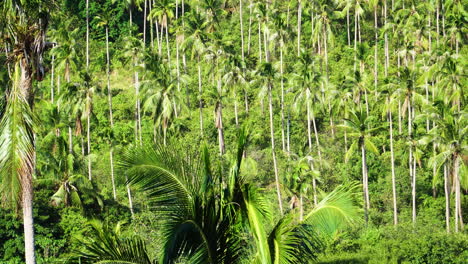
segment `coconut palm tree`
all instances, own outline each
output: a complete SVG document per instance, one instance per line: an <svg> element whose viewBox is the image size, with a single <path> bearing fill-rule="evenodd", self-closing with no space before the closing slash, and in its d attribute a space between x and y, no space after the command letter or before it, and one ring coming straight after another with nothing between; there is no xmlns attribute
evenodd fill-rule
<svg viewBox="0 0 468 264"><path fill-rule="evenodd" d="M282 215L283 215L283 208L280 187L280 182L275 150L274 126L273 117L273 101L272 96L273 82L277 75L276 71L271 63L266 62L261 65L258 71L259 76L259 80L262 86L262 91L266 91L268 95L269 108L270 128L271 146L275 177L276 190L277 194L279 208Z"/></svg>
<svg viewBox="0 0 468 264"><path fill-rule="evenodd" d="M156 136L158 128L161 128L163 133L163 142L165 146L166 144L167 131L173 121L177 116L177 104L182 101L177 90L177 80L171 78L170 70L164 60L156 54L150 52L146 54L144 59L145 63L145 69L144 80L142 83L142 92L145 98L143 109L152 113L154 129L154 140L156 143Z"/></svg>
<svg viewBox="0 0 468 264"><path fill-rule="evenodd" d="M353 142L350 146L345 156L345 160L348 161L353 153L357 151L361 151L362 174L362 178L364 199L364 203L365 221L367 226L368 220L368 212L370 208L370 203L368 187L368 176L367 155L367 151L370 151L378 155L378 151L376 146L372 141L372 133L380 129L380 127L374 128L370 128L368 120L368 116L366 112L361 109L356 110L349 112L349 118L345 119L345 123L339 127L341 127L349 132L348 134L351 138L355 138Z"/></svg>
<svg viewBox="0 0 468 264"><path fill-rule="evenodd" d="M199 110L200 132L203 137L203 100L202 96L203 92L202 85L201 62L201 56L206 48L205 45L209 38L208 33L208 28L209 24L205 16L200 13L193 11L188 14L187 21L186 25L187 29L186 31L188 35L183 44L182 47L185 50L190 50L192 55L192 59L196 58L197 62L198 76L198 83L199 93L198 97L199 103Z"/></svg>
<svg viewBox="0 0 468 264"><path fill-rule="evenodd" d="M455 232L458 232L460 227L463 228L463 222L461 210L461 180L460 167L465 165L462 161L462 156L467 150L467 146L463 143L468 133L466 121L467 115L464 111L454 114L448 113L444 113L443 107L448 108L446 104L439 102L443 111L438 110L440 114L436 120L436 126L430 131L429 135L439 146L439 153L431 159L431 163L435 164L439 170L442 167L444 167L444 175L451 175L452 177L453 189L455 189L455 208L454 212L455 228ZM448 190L446 190L446 197L448 197ZM446 209L446 213L449 214L448 209ZM448 227L447 225L447 231L449 231Z"/></svg>
<svg viewBox="0 0 468 264"><path fill-rule="evenodd" d="M106 10L101 17L97 17L100 21L97 25L105 28L106 38L106 67L107 85L108 103L109 111L110 133L113 134L114 124L113 118L112 101L112 93L110 81L110 64L109 41L109 22L113 14L112 14L111 10ZM113 157L114 159L113 150L113 143L112 139L110 143L109 156L110 160L111 178L112 185L113 195L114 200L117 200L115 181L114 172L114 166ZM146 0L145 3L146 5Z"/></svg>
<svg viewBox="0 0 468 264"><path fill-rule="evenodd" d="M43 54L54 45L46 41L46 32L50 15L55 5L52 1L41 1L37 0L27 1L7 0L0 3L0 14L2 18L0 24L0 34L4 36L0 41L0 47L11 46L14 52L8 54L9 60L14 66L14 72L11 79L12 87L8 93L7 104L1 116L0 127L0 176L2 180L2 192L14 206L21 205L23 216L25 247L25 256L26 264L35 264L33 216L33 175L35 163L35 151L32 112L34 101L34 94L33 79L40 81L44 78L45 72L43 64Z"/></svg>
<svg viewBox="0 0 468 264"><path fill-rule="evenodd" d="M318 134L314 111L312 104L314 100L319 94L319 90L324 80L321 74L315 70L314 64L314 59L310 56L309 52L303 52L299 58L296 67L297 71L293 76L293 80L297 81L300 87L296 93L295 100L297 109L301 109L304 103L306 104L307 118L307 133L309 152L312 152L311 125L313 126L318 156L320 160L322 158Z"/></svg>

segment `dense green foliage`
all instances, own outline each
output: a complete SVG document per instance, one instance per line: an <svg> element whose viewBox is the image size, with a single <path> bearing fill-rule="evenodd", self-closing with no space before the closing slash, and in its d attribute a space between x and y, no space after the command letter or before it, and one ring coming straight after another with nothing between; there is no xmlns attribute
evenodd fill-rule
<svg viewBox="0 0 468 264"><path fill-rule="evenodd" d="M146 0L7 0L0 2L0 176L0 263L25 263L25 249L21 215L29 181L33 181L33 209L36 263L96 263L109 260L136 263L345 263L464 263L468 257L468 238L464 222L468 218L467 71L467 11L463 1L316 0L312 1ZM25 95L25 78L29 73L32 95Z"/></svg>

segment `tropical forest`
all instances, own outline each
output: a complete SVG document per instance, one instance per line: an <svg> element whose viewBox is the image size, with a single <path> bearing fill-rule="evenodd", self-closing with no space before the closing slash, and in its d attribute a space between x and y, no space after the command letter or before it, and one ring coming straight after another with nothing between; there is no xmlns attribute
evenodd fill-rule
<svg viewBox="0 0 468 264"><path fill-rule="evenodd" d="M0 264L355 264L468 264L468 110L466 98L468 91L468 3L461 0L0 0Z"/></svg>

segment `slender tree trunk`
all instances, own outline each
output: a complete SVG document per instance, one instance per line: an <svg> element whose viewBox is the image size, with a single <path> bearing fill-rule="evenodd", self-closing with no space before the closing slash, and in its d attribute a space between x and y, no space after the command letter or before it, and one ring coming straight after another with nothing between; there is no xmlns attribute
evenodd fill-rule
<svg viewBox="0 0 468 264"><path fill-rule="evenodd" d="M156 40L158 47L158 55L161 56L162 54L162 50L161 43L160 39L162 38L162 30L161 33L161 37L160 34L159 29L159 25L157 20L155 20L156 36Z"/></svg>
<svg viewBox="0 0 468 264"><path fill-rule="evenodd" d="M240 126L239 125L238 116L237 95L237 88L234 88L234 105L235 121L236 127Z"/></svg>
<svg viewBox="0 0 468 264"><path fill-rule="evenodd" d="M34 225L33 214L33 191L32 176L27 174L27 179L22 181L22 197L23 217L24 225L23 223L24 230L25 252L25 256L26 264L36 264L35 251Z"/></svg>
<svg viewBox="0 0 468 264"><path fill-rule="evenodd" d="M169 22L167 17L166 19L166 23L165 27L166 35L165 33L166 39L167 54L168 58L168 64L170 65L171 58L170 55L170 50L169 41L168 32Z"/></svg>
<svg viewBox="0 0 468 264"><path fill-rule="evenodd" d="M347 11L347 18L346 16L347 22L347 32L348 46L351 46L350 27L350 17L349 8Z"/></svg>
<svg viewBox="0 0 468 264"><path fill-rule="evenodd" d="M374 86L377 92L378 78L378 22L377 7L377 3L374 7L374 20L375 38L375 45L374 64Z"/></svg>
<svg viewBox="0 0 468 264"><path fill-rule="evenodd" d="M459 168L459 158L458 154L454 154L454 165L453 174L455 189L455 232L456 234L459 230L459 226L463 227L463 224L461 214L461 202L460 189Z"/></svg>
<svg viewBox="0 0 468 264"><path fill-rule="evenodd" d="M297 34L298 32L297 39L297 56L300 56L301 38L301 25L302 9L301 0L298 0L298 10L297 27Z"/></svg>
<svg viewBox="0 0 468 264"><path fill-rule="evenodd" d="M136 98L135 107L135 140L137 141L139 140L141 145L142 144L142 140L141 123L141 116L140 112L141 112L140 106L140 102L139 87L140 89L139 76L138 72L135 68L134 74L135 82L135 94ZM135 66L136 68L137 64L135 61Z"/></svg>
<svg viewBox="0 0 468 264"><path fill-rule="evenodd" d="M443 174L444 172L444 184L445 204L445 213L446 227L447 233L450 233L450 185L448 175L448 170L446 164L444 164L443 169L444 169Z"/></svg>
<svg viewBox="0 0 468 264"><path fill-rule="evenodd" d="M239 0L239 16L240 24L241 42L241 52L242 60L244 60L244 39L243 24L243 20L242 5L242 1L244 0Z"/></svg>
<svg viewBox="0 0 468 264"><path fill-rule="evenodd" d="M131 214L133 220L135 218L134 214L133 203L132 195L129 183L128 182L128 177L126 173L125 174L126 186L127 192L129 203L129 207Z"/></svg>
<svg viewBox="0 0 468 264"><path fill-rule="evenodd" d="M73 147L72 134L72 130L71 126L68 126L68 138L69 150L69 154L73 154Z"/></svg>
<svg viewBox="0 0 468 264"><path fill-rule="evenodd" d="M290 150L290 111L288 106L287 121L287 151L288 153L292 152Z"/></svg>
<svg viewBox="0 0 468 264"><path fill-rule="evenodd" d="M370 207L369 203L368 184L368 177L367 172L368 174L367 167L366 156L365 145L363 141L361 144L362 164L363 183L364 201L364 210L366 226L367 226L368 222L368 212Z"/></svg>
<svg viewBox="0 0 468 264"><path fill-rule="evenodd" d="M249 3L249 19L248 36L247 53L248 54L250 54L251 39L251 35L252 19L252 1L250 0Z"/></svg>
<svg viewBox="0 0 468 264"><path fill-rule="evenodd" d="M386 29L384 34L385 46L385 76L386 78L388 74L389 60L389 49L388 40L387 31ZM387 0L384 0L384 28L386 28L387 22Z"/></svg>
<svg viewBox="0 0 468 264"><path fill-rule="evenodd" d="M220 156L222 156L223 155L225 151L224 134L223 128L222 111L222 103L220 100L217 105L216 116L216 126L218 130L219 147L220 151ZM218 90L219 91L221 91L221 80L219 77L217 82Z"/></svg>
<svg viewBox="0 0 468 264"><path fill-rule="evenodd" d="M106 69L107 81L108 103L109 109L109 114L110 128L112 132L113 130L114 125L113 120L112 99L112 93L110 83L110 60L109 45L109 41L108 26L106 26L106 51L107 65ZM117 200L114 173L113 152L113 139L111 139L110 142L109 158L110 158L111 180L114 200Z"/></svg>
<svg viewBox="0 0 468 264"><path fill-rule="evenodd" d="M268 86L269 107L270 125L270 131L272 150L273 163L274 167L275 177L276 188L278 200L279 207L281 215L283 215L283 208L281 195L280 188L279 175L276 157L275 150L274 128L273 119L273 109L272 94L272 90L271 83L269 83Z"/></svg>
<svg viewBox="0 0 468 264"><path fill-rule="evenodd" d="M417 173L416 166L416 158L413 157L413 169L412 188L412 217L413 225L416 225L416 209L417 211L416 204L416 171Z"/></svg>
<svg viewBox="0 0 468 264"><path fill-rule="evenodd" d="M261 31L261 23L259 18L258 21L258 52L259 64L263 63L262 62L262 48Z"/></svg>
<svg viewBox="0 0 468 264"><path fill-rule="evenodd" d="M88 72L89 68L89 0L86 0L86 69Z"/></svg>
<svg viewBox="0 0 468 264"><path fill-rule="evenodd" d="M392 185L392 189L393 207L394 225L396 226L398 223L397 201L396 188L395 164L394 159L393 138L393 126L392 113L393 112L389 111L388 116L390 126L389 130L390 138L390 143L391 161L391 165Z"/></svg>
<svg viewBox="0 0 468 264"><path fill-rule="evenodd" d="M199 95L199 112L200 130L201 136L203 137L203 115L202 106L203 108L202 95L202 85L201 74L200 55L198 54L197 58L198 76Z"/></svg>
<svg viewBox="0 0 468 264"><path fill-rule="evenodd" d="M92 178L92 168L91 155L90 157L91 151L91 143L90 136L91 132L90 129L91 109L88 109L87 118L87 148L88 166L88 177L91 182ZM89 95L87 95L87 98L88 104L92 104L91 103L91 99ZM90 107L89 105L87 106Z"/></svg>
<svg viewBox="0 0 468 264"><path fill-rule="evenodd" d="M322 158L321 153L319 140L318 136L318 132L317 128L316 123L314 112L311 108L311 110L312 122L314 130L315 137L319 159L321 162Z"/></svg>
<svg viewBox="0 0 468 264"><path fill-rule="evenodd" d="M143 18L143 46L146 47L146 32L147 12L147 0L145 0L144 1L144 6L143 13L144 11ZM148 0L149 2L151 0Z"/></svg>
<svg viewBox="0 0 468 264"><path fill-rule="evenodd" d="M51 81L50 86L51 100L52 105L54 102L54 67L55 57L56 56L52 55L51 68Z"/></svg>
<svg viewBox="0 0 468 264"><path fill-rule="evenodd" d="M304 212L303 207L303 196L301 192L299 200L300 204L300 208L299 211L300 209L299 220L302 221L303 221L303 216Z"/></svg>
<svg viewBox="0 0 468 264"><path fill-rule="evenodd" d="M284 111L284 89L283 70L283 41L281 38L280 51L280 68L281 88L281 127L282 143L282 147L283 151L286 151L285 135L284 126L285 128Z"/></svg>

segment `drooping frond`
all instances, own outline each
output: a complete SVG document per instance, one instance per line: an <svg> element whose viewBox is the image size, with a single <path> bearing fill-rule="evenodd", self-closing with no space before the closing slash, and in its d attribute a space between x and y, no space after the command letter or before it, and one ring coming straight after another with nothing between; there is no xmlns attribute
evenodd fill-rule
<svg viewBox="0 0 468 264"><path fill-rule="evenodd" d="M345 185L340 185L322 199L304 218L304 222L313 226L318 233L326 235L331 235L346 225L356 223L359 218L359 210L355 202L355 198L359 186L356 184L347 186Z"/></svg>
<svg viewBox="0 0 468 264"><path fill-rule="evenodd" d="M90 224L92 231L89 238L85 239L81 239L84 249L75 253L80 262L84 264L88 263L129 264L150 264L154 263L149 258L145 244L139 237L122 238L118 228L114 229L104 226L101 222L95 221L91 221Z"/></svg>
<svg viewBox="0 0 468 264"><path fill-rule="evenodd" d="M31 184L34 160L34 150L33 119L33 115L27 101L21 94L18 87L19 79L19 65L16 66L13 88L9 93L5 110L1 115L0 128L0 174L1 182L0 191L3 201L10 205L16 207L19 203L22 191L26 188L28 188L27 184Z"/></svg>

